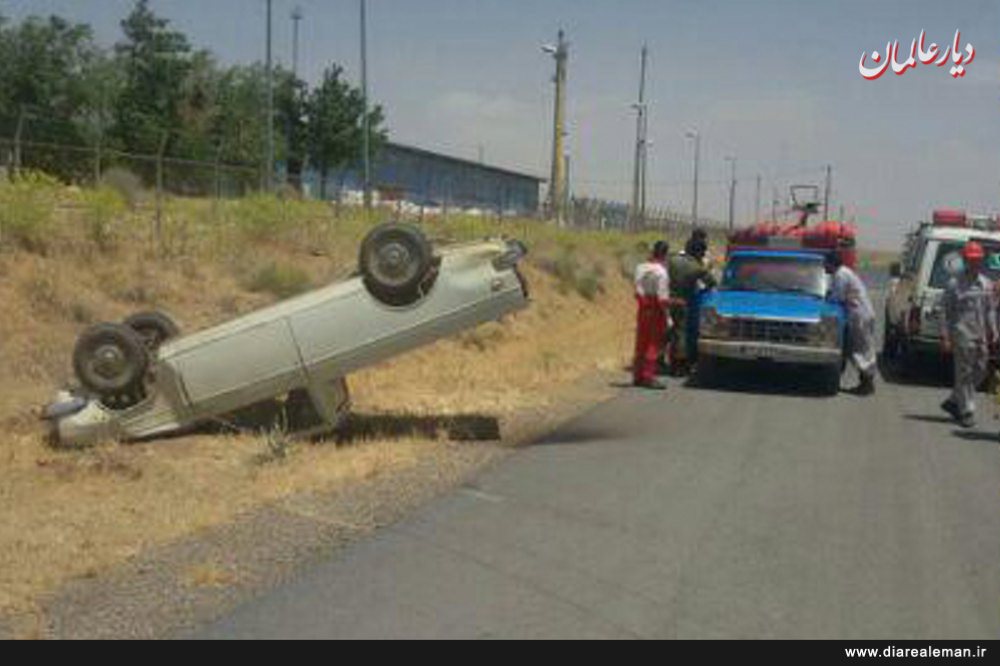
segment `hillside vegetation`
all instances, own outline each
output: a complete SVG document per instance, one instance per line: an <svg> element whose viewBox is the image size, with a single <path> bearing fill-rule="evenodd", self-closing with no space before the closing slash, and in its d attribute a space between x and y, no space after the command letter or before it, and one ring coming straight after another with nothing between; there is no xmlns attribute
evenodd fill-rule
<svg viewBox="0 0 1000 666"><path fill-rule="evenodd" d="M493 220L457 216L425 222L428 235L443 242L503 234L523 239L532 251L524 266L534 301L528 310L411 353L348 378L357 412L365 416L365 428L347 441L297 444L274 432L194 436L140 445L108 444L84 451L55 451L46 443L37 410L71 379L70 355L77 335L95 321L118 321L137 310L164 309L189 332L207 327L309 288L342 278L354 271L359 241L370 226L359 211L326 204L262 196L230 201L168 199L158 220L150 197L128 189L74 190L36 173L0 187L0 429L0 615L30 612L39 594L75 577L91 576L144 550L227 521L253 508L296 493L327 490L411 466L424 457L447 454L447 433L399 429L408 417L486 416L499 418L502 433L512 418L527 409L543 412L562 390L599 371L620 369L629 359L634 314L628 275L649 238L563 231L533 220Z"/></svg>

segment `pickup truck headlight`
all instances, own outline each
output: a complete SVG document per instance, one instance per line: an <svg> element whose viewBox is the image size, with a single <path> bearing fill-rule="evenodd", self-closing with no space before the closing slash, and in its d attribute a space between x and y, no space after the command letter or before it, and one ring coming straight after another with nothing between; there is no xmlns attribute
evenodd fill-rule
<svg viewBox="0 0 1000 666"><path fill-rule="evenodd" d="M814 330L814 341L817 346L824 347L831 347L835 348L840 346L840 328L838 319L835 317L823 317Z"/></svg>
<svg viewBox="0 0 1000 666"><path fill-rule="evenodd" d="M724 317L718 314L717 310L712 307L706 307L701 310L699 326L699 334L704 337L709 338L724 338L729 337L728 320Z"/></svg>

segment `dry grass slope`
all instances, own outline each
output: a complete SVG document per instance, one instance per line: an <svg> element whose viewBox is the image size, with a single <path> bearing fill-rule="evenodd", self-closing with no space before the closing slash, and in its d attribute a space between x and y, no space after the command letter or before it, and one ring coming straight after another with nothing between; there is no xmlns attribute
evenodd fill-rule
<svg viewBox="0 0 1000 666"><path fill-rule="evenodd" d="M173 314L189 332L234 317L293 292L341 278L353 270L358 242L369 227L359 215L318 203L261 197L229 202L170 200L158 225L151 210L124 199L113 190L77 191L38 177L14 186L0 184L0 377L0 615L32 613L39 595L72 578L91 576L144 550L227 521L257 506L298 493L330 489L410 467L427 455L440 454L455 423L507 418L526 407L541 409L561 389L598 370L620 368L629 354L632 308L627 274L643 239L606 233L573 234L526 220L496 221L456 217L424 224L433 238L458 240L501 233L525 239L533 251L525 269L535 301L530 310L396 359L349 378L361 427L348 441L311 445L282 442L264 434L202 435L137 446L105 445L88 451L57 451L47 447L35 412L70 375L69 354L77 334L90 322L120 319L138 309L160 308ZM222 585L232 573L216 571L211 563L191 573L191 585Z"/></svg>

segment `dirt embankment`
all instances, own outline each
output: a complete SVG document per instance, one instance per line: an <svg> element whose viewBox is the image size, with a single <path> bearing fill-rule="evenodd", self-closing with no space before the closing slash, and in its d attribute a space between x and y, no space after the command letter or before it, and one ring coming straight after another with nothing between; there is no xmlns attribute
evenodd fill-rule
<svg viewBox="0 0 1000 666"><path fill-rule="evenodd" d="M629 356L633 312L627 275L639 240L608 234L571 234L544 228L536 222L488 222L471 218L427 223L431 236L459 239L500 232L526 239L533 251L525 269L534 301L531 309L354 375L349 380L358 417L352 433L339 443L298 444L265 434L202 435L134 446L111 443L86 451L56 451L45 444L36 411L70 376L70 355L76 336L87 324L157 307L173 314L188 332L231 318L289 294L335 279L352 270L357 243L367 226L356 217L338 217L325 205L267 200L227 203L173 201L157 228L150 213L115 206L102 213L75 195L61 193L41 240L7 235L0 246L0 428L0 615L28 617L37 612L38 597L70 580L94 576L149 549L228 522L253 509L299 493L321 492L410 469L428 458L441 455L454 424L495 422L503 433L526 408L541 413L565 388L598 371L619 369Z"/></svg>

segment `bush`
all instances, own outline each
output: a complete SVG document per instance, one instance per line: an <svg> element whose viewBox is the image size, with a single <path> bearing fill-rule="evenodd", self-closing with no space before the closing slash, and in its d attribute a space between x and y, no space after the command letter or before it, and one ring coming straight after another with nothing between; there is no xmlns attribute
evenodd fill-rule
<svg viewBox="0 0 1000 666"><path fill-rule="evenodd" d="M106 185L92 190L85 190L80 194L84 209L84 216L87 226L88 237L102 251L107 251L113 249L118 239L118 225L121 215L126 211L126 202L117 190Z"/></svg>
<svg viewBox="0 0 1000 666"><path fill-rule="evenodd" d="M256 241L275 237L283 231L286 225L287 219L284 203L276 197L266 194L254 194L235 202L229 211L235 227Z"/></svg>
<svg viewBox="0 0 1000 666"><path fill-rule="evenodd" d="M41 172L26 171L16 176L11 182L0 184L0 242L12 242L30 251L44 252L49 244L54 218L56 204L61 185L57 180Z"/></svg>
<svg viewBox="0 0 1000 666"><path fill-rule="evenodd" d="M587 269L582 266L573 246L569 245L562 248L556 259L544 257L538 258L537 263L541 269L556 278L558 291L563 294L576 293L583 298L592 302L597 296L605 291L604 282L604 270L598 265L593 265Z"/></svg>
<svg viewBox="0 0 1000 666"><path fill-rule="evenodd" d="M131 209L135 209L144 195L143 183L139 176L121 167L113 167L105 172L101 179L102 185L115 191L127 205Z"/></svg>
<svg viewBox="0 0 1000 666"><path fill-rule="evenodd" d="M257 271L248 282L247 287L250 291L261 293L269 293L279 298L286 298L300 294L310 289L312 285L308 274L295 266L281 266L275 263L271 263Z"/></svg>

